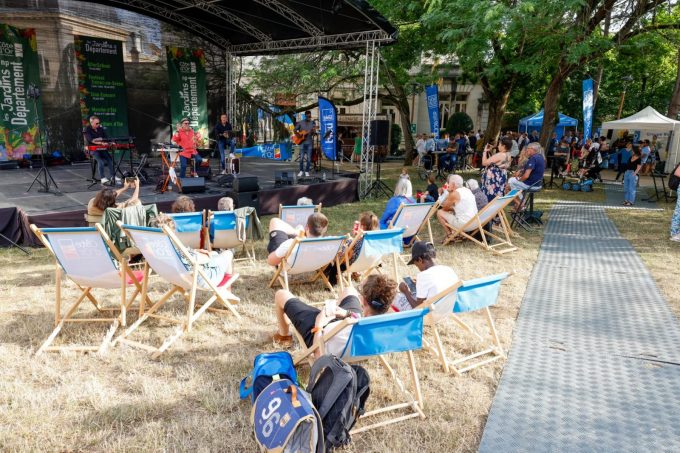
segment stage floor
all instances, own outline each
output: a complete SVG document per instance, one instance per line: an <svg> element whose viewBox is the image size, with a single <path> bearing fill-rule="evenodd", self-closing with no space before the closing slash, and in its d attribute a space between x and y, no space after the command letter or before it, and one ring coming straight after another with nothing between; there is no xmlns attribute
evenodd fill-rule
<svg viewBox="0 0 680 453"><path fill-rule="evenodd" d="M32 218L67 212L79 213L85 211L87 203L103 186L98 183L88 189L91 170L88 162L70 165L49 167L50 172L58 186L58 193L42 193L37 191L42 187L36 182L28 193L28 189L40 169L17 169L0 171L0 208L18 206ZM298 162L279 162L253 158L247 160L241 159L241 176L257 176L260 189L260 199L266 196L266 203L260 203L264 214L271 214L274 204L291 202L292 197L308 196L316 202L321 201L326 205L356 200L356 193L349 200L348 195L321 200L317 196L309 195L329 192L335 186L344 192L351 190L356 191L358 173L354 175L346 173L342 176L338 175L332 180L330 163L325 162L326 169L310 173L311 178L303 180L295 186L274 187L275 171L298 171ZM216 179L219 175L218 160L211 159L213 180L206 180L206 191L202 193L190 193L200 210L204 204L214 210L213 201L232 189L219 186ZM140 198L144 204L157 204L166 207L178 197L178 192L155 193L157 177L150 177L148 183L140 187ZM160 170L161 166L159 158L151 158L149 166ZM328 181L322 182L322 175L325 170ZM130 169L122 165L122 171ZM52 186L53 192L57 190Z"/></svg>

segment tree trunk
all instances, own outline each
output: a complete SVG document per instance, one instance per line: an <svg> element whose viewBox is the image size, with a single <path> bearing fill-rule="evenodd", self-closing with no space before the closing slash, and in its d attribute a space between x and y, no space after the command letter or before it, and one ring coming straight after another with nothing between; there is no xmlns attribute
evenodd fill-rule
<svg viewBox="0 0 680 453"><path fill-rule="evenodd" d="M562 68L560 67L557 72L557 75L554 77L549 86L544 99L544 113L543 122L540 139L541 146L546 150L550 139L550 138L555 127L559 100L564 81Z"/></svg>
<svg viewBox="0 0 680 453"><path fill-rule="evenodd" d="M499 96L489 96L489 115L487 127L484 133L484 138L485 142L494 141L498 140L501 131L502 119L505 112L511 91L508 89Z"/></svg>
<svg viewBox="0 0 680 453"><path fill-rule="evenodd" d="M405 144L404 163L405 166L411 166L414 157L412 150L416 147L410 127L410 109L407 99L403 102L399 102L396 106L400 115L400 121Z"/></svg>
<svg viewBox="0 0 680 453"><path fill-rule="evenodd" d="M678 50L677 65L677 69L676 80L672 96L667 115L670 118L674 120L677 119L677 116L680 110L680 47Z"/></svg>

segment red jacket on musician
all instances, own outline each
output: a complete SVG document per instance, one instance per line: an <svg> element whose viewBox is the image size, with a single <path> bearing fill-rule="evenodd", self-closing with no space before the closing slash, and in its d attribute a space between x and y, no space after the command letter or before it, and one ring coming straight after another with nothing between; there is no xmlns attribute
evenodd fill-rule
<svg viewBox="0 0 680 453"><path fill-rule="evenodd" d="M180 153L180 155L186 158L190 158L197 153L197 146L202 140L200 133L196 132L192 129L186 130L179 130L172 136L172 141L182 147L183 149Z"/></svg>

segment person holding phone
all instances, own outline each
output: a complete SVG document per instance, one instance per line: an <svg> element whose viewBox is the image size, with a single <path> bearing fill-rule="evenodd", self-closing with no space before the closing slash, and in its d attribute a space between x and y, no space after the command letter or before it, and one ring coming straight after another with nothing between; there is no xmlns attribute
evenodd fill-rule
<svg viewBox="0 0 680 453"><path fill-rule="evenodd" d="M481 177L482 189L483 193L487 196L488 201L492 200L497 196L503 196L507 180L507 170L510 166L512 158L510 152L513 145L512 140L508 137L503 137L499 142L497 148L497 152L493 153L494 145L490 142L485 147L482 156L482 166L485 167Z"/></svg>
<svg viewBox="0 0 680 453"><path fill-rule="evenodd" d="M127 177L122 188L115 190L108 188L104 188L97 193L94 198L90 199L87 206L87 214L91 217L99 218L98 222L100 222L104 212L107 208L124 208L129 206L133 206L141 204L139 197L139 188L140 184L137 177L131 182ZM133 193L130 198L122 202L117 202L118 197L129 189L133 189Z"/></svg>

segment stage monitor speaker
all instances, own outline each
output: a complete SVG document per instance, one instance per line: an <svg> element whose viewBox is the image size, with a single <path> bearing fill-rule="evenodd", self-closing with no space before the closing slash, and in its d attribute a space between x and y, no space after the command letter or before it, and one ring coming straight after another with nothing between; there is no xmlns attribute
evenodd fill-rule
<svg viewBox="0 0 680 453"><path fill-rule="evenodd" d="M275 186L293 185L297 185L297 175L295 171L275 171Z"/></svg>
<svg viewBox="0 0 680 453"><path fill-rule="evenodd" d="M250 176L238 175L233 181L232 187L234 192L252 192L260 190L257 176Z"/></svg>
<svg viewBox="0 0 680 453"><path fill-rule="evenodd" d="M255 208L258 215L260 214L259 196L259 192L255 191L251 192L243 192L227 191L224 195L225 197L229 197L233 199L235 204L235 208L240 208L248 206Z"/></svg>
<svg viewBox="0 0 680 453"><path fill-rule="evenodd" d="M190 193L194 193L205 192L206 188L205 183L205 178L201 177L192 177L190 178L180 178L181 189L182 188L181 192L185 194Z"/></svg>
<svg viewBox="0 0 680 453"><path fill-rule="evenodd" d="M369 145L376 146L387 146L389 137L389 120L375 120L371 121L370 128Z"/></svg>

